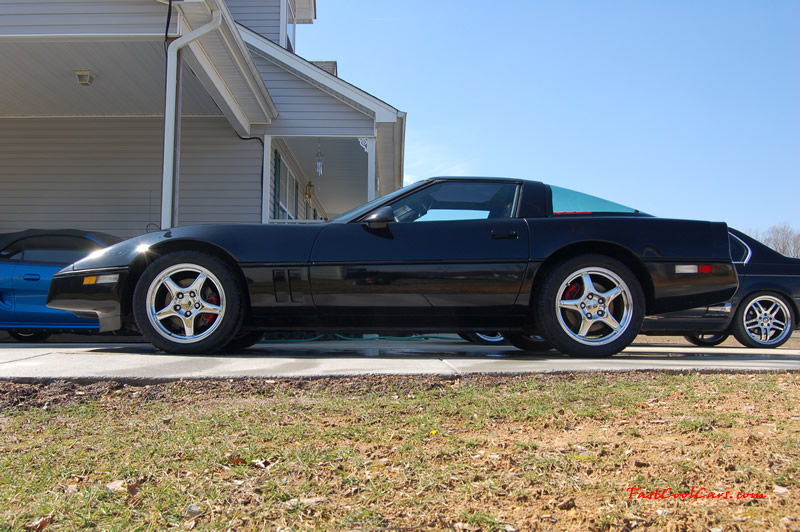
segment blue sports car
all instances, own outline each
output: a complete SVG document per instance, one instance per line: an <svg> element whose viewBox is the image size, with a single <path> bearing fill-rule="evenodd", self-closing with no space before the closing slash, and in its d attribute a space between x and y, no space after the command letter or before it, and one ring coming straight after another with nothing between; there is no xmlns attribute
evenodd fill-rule
<svg viewBox="0 0 800 532"><path fill-rule="evenodd" d="M18 341L38 342L57 332L85 332L98 330L98 319L78 317L72 313L47 307L45 303L53 274L67 265L83 258L95 251L122 240L109 234L73 230L37 230L33 229L14 233L0 234L0 330L5 330Z"/></svg>

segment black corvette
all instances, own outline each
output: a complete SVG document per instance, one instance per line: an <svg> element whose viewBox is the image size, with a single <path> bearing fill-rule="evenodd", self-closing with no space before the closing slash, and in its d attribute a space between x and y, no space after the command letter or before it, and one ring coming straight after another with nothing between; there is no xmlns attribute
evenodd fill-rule
<svg viewBox="0 0 800 532"><path fill-rule="evenodd" d="M731 334L744 346L756 348L772 348L781 346L789 340L793 330L800 327L800 259L786 257L751 237L734 229L730 229L730 244L732 257L738 273L740 286L731 300L721 304L649 317L645 320L642 332L646 334L684 335L687 340L699 346L711 346L720 344Z"/></svg>
<svg viewBox="0 0 800 532"><path fill-rule="evenodd" d="M433 178L391 193L321 225L218 225L179 227L137 237L97 252L58 273L53 279L47 305L99 319L102 332L135 325L153 345L172 353L208 353L249 347L267 330L468 332L497 331L522 343L526 335L538 334L563 353L578 356L609 356L625 348L639 332L644 316L708 305L729 299L737 289L737 277L730 255L727 226L723 223L660 219L606 200L538 182L508 178Z"/></svg>

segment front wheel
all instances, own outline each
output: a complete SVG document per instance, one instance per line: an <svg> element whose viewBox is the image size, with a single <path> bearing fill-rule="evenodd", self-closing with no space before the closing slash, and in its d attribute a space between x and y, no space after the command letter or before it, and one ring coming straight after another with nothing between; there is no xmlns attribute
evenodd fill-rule
<svg viewBox="0 0 800 532"><path fill-rule="evenodd" d="M731 329L736 339L744 346L754 348L773 348L781 346L789 340L794 326L794 316L791 304L782 296L776 293L760 292L748 296L741 301L735 314Z"/></svg>
<svg viewBox="0 0 800 532"><path fill-rule="evenodd" d="M42 342L50 336L50 333L43 331L9 331L9 335L16 340L20 342L31 343L35 343Z"/></svg>
<svg viewBox="0 0 800 532"><path fill-rule="evenodd" d="M607 357L621 351L631 343L639 332L644 316L644 296L639 281L630 269L616 259L600 255L585 255L572 258L556 266L545 279L535 300L535 314L543 336L559 351L568 355L583 357Z"/></svg>
<svg viewBox="0 0 800 532"><path fill-rule="evenodd" d="M717 334L704 334L688 335L684 336L684 339L696 346L701 347L711 347L719 345L727 339L730 335L723 333Z"/></svg>
<svg viewBox="0 0 800 532"><path fill-rule="evenodd" d="M225 262L204 253L191 251L180 251L167 254L156 260L144 271L135 288L133 299L133 309L136 322L144 337L155 346L167 352L179 354L206 354L218 351L236 337L243 321L244 311L242 290L235 274Z"/></svg>

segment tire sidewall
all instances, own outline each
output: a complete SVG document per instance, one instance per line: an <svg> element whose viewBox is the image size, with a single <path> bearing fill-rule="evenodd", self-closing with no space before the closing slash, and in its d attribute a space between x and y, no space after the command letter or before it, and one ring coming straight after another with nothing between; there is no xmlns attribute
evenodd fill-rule
<svg viewBox="0 0 800 532"><path fill-rule="evenodd" d="M193 251L179 251L166 254L152 262L145 270L136 285L133 296L133 311L135 320L140 331L145 338L156 347L167 352L177 354L207 354L219 351L236 336L243 322L244 308L241 284L231 268L223 261L205 253ZM226 309L224 315L219 319L223 320L210 335L200 340L190 343L175 342L165 337L155 329L148 316L148 289L165 269L178 264L191 264L205 268L216 276L224 291Z"/></svg>
<svg viewBox="0 0 800 532"><path fill-rule="evenodd" d="M535 297L534 313L538 328L544 338L559 351L567 355L586 358L607 357L620 352L632 342L639 332L644 318L645 304L644 295L639 281L632 271L620 261L604 255L582 255L567 260L557 265L548 274ZM631 317L624 331L615 339L609 343L598 345L589 345L578 342L562 329L554 310L562 283L580 269L591 267L606 269L618 276L627 285L632 307Z"/></svg>
<svg viewBox="0 0 800 532"><path fill-rule="evenodd" d="M753 348L764 348L768 349L775 348L782 346L791 338L795 323L794 309L792 305L783 295L773 292L759 292L748 295L740 302L737 308L731 328L733 334L737 341L746 347ZM747 308L754 300L766 296L772 297L781 301L788 311L787 324L789 331L785 338L779 342L772 344L763 344L750 337L744 324L744 317Z"/></svg>
<svg viewBox="0 0 800 532"><path fill-rule="evenodd" d="M729 336L727 333L715 334L715 339L708 341L709 340L704 340L697 335L687 335L683 338L690 343L698 347L713 347L718 345L724 342Z"/></svg>

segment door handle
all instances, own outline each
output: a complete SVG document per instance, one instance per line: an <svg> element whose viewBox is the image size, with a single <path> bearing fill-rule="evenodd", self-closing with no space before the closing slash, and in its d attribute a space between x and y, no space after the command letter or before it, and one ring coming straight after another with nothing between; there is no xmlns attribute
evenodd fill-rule
<svg viewBox="0 0 800 532"><path fill-rule="evenodd" d="M23 275L23 279L27 281L36 281L40 280L40 275L38 274L33 274L29 273Z"/></svg>
<svg viewBox="0 0 800 532"><path fill-rule="evenodd" d="M506 233L498 233L492 230L491 235L493 239L517 239L518 235L517 231L513 231Z"/></svg>

